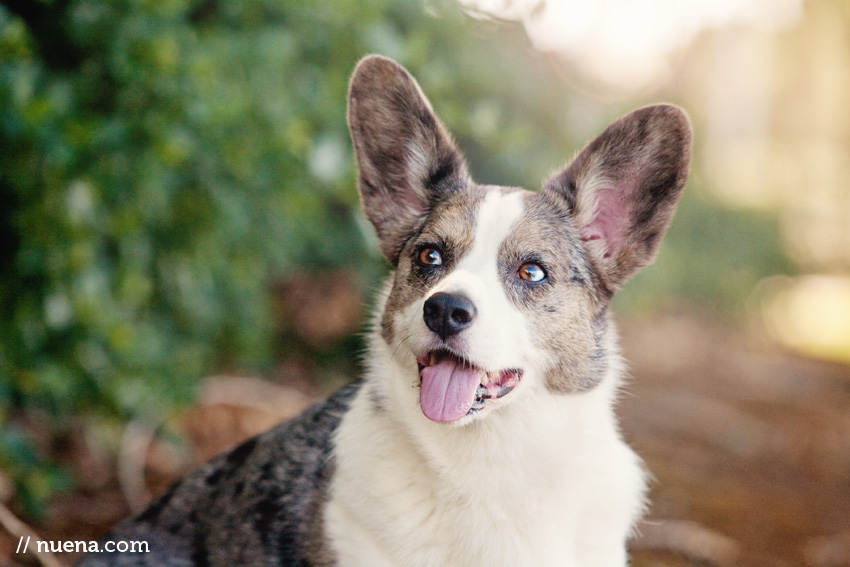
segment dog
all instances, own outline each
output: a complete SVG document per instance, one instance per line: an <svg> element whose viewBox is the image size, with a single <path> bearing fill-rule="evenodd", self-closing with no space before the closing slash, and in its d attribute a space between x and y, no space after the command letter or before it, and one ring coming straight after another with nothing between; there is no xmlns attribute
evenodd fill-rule
<svg viewBox="0 0 850 567"><path fill-rule="evenodd" d="M618 119L535 192L513 187L478 185L471 178L463 157L414 78L396 62L373 54L356 65L349 87L348 120L355 151L363 209L393 270L379 296L365 356L365 377L298 416L212 460L169 490L140 515L115 529L106 540L148 542L149 553L89 554L81 565L393 567L499 566L622 567L628 563L626 543L645 507L646 473L640 460L621 438L614 409L624 370L608 309L613 295L630 276L653 260L685 185L690 163L692 131L687 114L671 104L647 106Z"/></svg>

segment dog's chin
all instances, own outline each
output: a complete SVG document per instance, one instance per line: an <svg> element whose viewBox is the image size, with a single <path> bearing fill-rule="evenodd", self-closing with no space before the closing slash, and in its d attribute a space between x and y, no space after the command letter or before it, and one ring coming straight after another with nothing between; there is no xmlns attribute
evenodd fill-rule
<svg viewBox="0 0 850 567"><path fill-rule="evenodd" d="M416 358L419 372L420 398L420 407L424 415L433 421L460 424L479 419L491 410L509 400L523 376L523 370L519 368L511 368L489 371L448 349L439 348Z"/></svg>

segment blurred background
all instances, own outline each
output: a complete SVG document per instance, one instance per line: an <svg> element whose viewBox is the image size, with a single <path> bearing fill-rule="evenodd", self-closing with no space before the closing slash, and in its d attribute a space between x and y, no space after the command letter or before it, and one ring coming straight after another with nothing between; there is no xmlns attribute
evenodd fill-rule
<svg viewBox="0 0 850 567"><path fill-rule="evenodd" d="M21 534L51 540L94 539L207 457L279 421L358 375L364 319L387 267L358 205L353 157L345 121L346 80L359 57L375 51L408 66L462 146L477 181L534 187L614 118L645 103L668 100L688 109L696 131L694 166L685 195L656 264L636 277L615 302L633 378L620 406L625 435L653 472L652 507L633 545L634 566L727 565L816 567L850 565L850 4L840 0L4 0L0 5L0 494L0 565L68 565L76 556L15 554Z"/></svg>

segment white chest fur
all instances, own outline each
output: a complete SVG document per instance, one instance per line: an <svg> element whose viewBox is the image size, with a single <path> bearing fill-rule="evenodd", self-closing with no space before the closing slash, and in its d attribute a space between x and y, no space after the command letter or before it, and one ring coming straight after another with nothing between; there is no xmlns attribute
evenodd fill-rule
<svg viewBox="0 0 850 567"><path fill-rule="evenodd" d="M412 384L396 378L403 372L415 374L415 369L402 369L387 355L383 369L375 368L344 418L336 435L336 468L324 517L329 540L341 567L368 566L424 567L575 566L623 567L626 563L625 540L643 506L644 478L638 459L619 438L611 407L616 375L591 393L556 396L543 390L531 392L486 419L460 426L429 422L418 409L415 398L405 394ZM385 394L394 400L378 413L370 397L370 387L389 387Z"/></svg>

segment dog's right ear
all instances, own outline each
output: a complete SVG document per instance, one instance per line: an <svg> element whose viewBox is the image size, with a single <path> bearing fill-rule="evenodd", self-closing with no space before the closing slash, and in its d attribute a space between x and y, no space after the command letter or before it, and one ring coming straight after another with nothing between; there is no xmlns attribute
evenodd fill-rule
<svg viewBox="0 0 850 567"><path fill-rule="evenodd" d="M381 56L374 55L363 58L354 71L349 88L348 109L348 122L355 150L359 175L359 188L366 215L376 228L382 252L395 265L405 242L427 213L434 201L464 185L468 179L465 162L444 125L440 122L416 81L405 69L392 60Z"/></svg>

